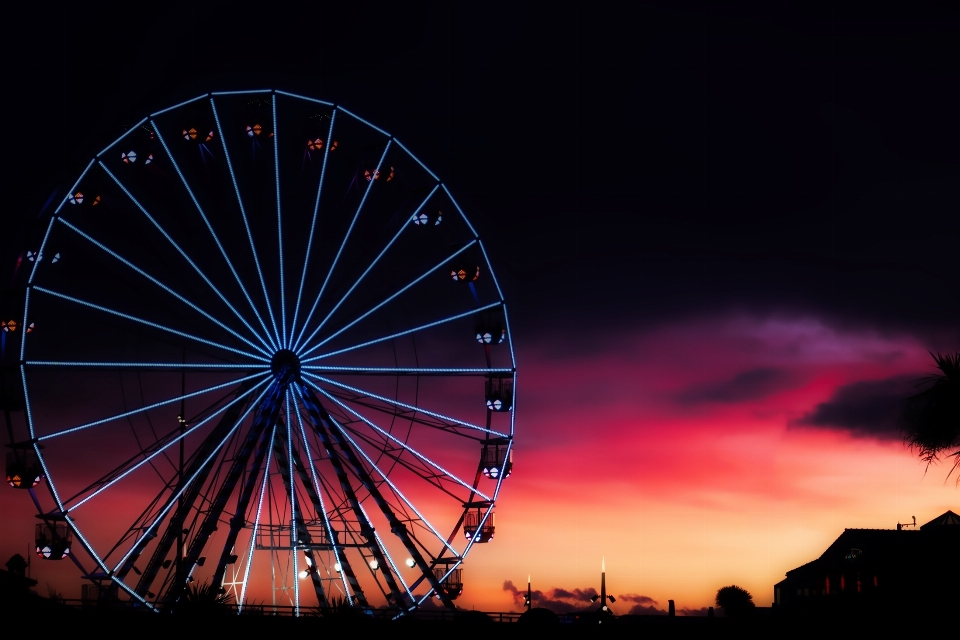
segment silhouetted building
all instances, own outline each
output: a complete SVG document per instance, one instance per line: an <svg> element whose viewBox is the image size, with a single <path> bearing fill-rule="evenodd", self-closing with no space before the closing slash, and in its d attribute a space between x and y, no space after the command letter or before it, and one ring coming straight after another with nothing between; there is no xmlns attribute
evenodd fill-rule
<svg viewBox="0 0 960 640"><path fill-rule="evenodd" d="M779 612L785 614L822 614L843 615L860 613L878 615L934 615L955 608L960 595L960 516L950 510L918 528L876 529L846 529L819 558L787 572L785 579L774 586L774 600Z"/></svg>
<svg viewBox="0 0 960 640"><path fill-rule="evenodd" d="M10 601L17 602L28 596L37 596L29 589L37 585L37 581L26 576L27 563L21 554L14 554L6 563L7 570L0 569L0 601L6 604Z"/></svg>

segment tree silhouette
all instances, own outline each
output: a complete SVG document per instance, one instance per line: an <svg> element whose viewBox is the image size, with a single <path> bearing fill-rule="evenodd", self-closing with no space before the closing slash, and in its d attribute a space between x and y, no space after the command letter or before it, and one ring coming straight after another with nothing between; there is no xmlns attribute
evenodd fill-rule
<svg viewBox="0 0 960 640"><path fill-rule="evenodd" d="M940 372L920 379L917 384L926 388L905 400L901 417L901 427L905 442L910 447L917 450L919 457L929 465L944 456L955 458L947 478L960 466L960 353L943 355L930 352ZM960 484L960 473L956 481Z"/></svg>
<svg viewBox="0 0 960 640"><path fill-rule="evenodd" d="M728 617L743 617L749 615L753 610L755 606L752 600L752 596L747 590L735 585L731 585L720 588L717 592L715 602L717 607Z"/></svg>
<svg viewBox="0 0 960 640"><path fill-rule="evenodd" d="M5 565L10 573L19 577L25 577L28 564L22 555L18 554L14 554L6 563Z"/></svg>

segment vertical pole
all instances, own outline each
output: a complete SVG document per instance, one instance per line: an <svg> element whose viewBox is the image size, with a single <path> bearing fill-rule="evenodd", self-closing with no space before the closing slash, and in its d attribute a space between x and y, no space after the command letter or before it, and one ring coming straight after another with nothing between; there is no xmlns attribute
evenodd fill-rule
<svg viewBox="0 0 960 640"><path fill-rule="evenodd" d="M184 438L182 437L186 430L185 409L185 399L181 396L185 396L185 366L181 371L181 394L180 411L178 417L179 427L181 436L179 443L178 484L183 483L184 463ZM181 527L177 534L177 555L176 559L177 565L176 571L177 583L173 589L180 589L185 579L183 562L184 548L183 528ZM181 512L183 507L183 495L178 500L178 512ZM186 357L186 349L184 348L182 352L182 361L185 365Z"/></svg>
<svg viewBox="0 0 960 640"><path fill-rule="evenodd" d="M269 526L270 532L270 548L268 551L271 561L271 589L272 611L276 616L276 593L275 548L273 518L272 491L272 486L269 482L269 469L266 469L268 485L267 491L268 499Z"/></svg>
<svg viewBox="0 0 960 640"><path fill-rule="evenodd" d="M607 598L605 584L605 556L602 560L601 587L601 610L606 612L607 608Z"/></svg>

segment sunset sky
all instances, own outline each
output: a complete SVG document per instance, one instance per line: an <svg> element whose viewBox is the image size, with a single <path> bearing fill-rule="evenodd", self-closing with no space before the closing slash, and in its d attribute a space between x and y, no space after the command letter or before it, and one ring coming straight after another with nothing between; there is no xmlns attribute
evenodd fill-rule
<svg viewBox="0 0 960 640"><path fill-rule="evenodd" d="M473 550L466 562L461 606L492 611L519 610L527 577L556 610L585 605L584 592L599 587L602 556L616 613L666 608L669 599L691 614L711 604L718 587L737 583L765 607L784 572L817 557L846 527L891 528L915 515L919 524L960 506L960 492L944 464L927 469L903 443L896 424L899 403L933 367L929 352L960 350L960 292L958 199L957 44L944 5L916 3L643 2L641 8L605 2L554 5L491 3L263 5L166 3L149 22L108 4L31 4L8 9L19 36L2 40L2 273L46 223L35 219L54 187L77 176L92 155L149 112L212 89L273 86L337 102L396 134L448 183L488 248L511 312L518 370L515 470L497 503L497 540ZM0 557L24 552L36 521L27 495L0 490ZM34 561L33 576L73 597L80 595L75 566Z"/></svg>

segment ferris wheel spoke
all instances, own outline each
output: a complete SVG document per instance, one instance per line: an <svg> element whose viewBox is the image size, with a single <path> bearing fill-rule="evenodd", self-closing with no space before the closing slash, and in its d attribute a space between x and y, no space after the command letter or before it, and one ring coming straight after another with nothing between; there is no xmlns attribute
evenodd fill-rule
<svg viewBox="0 0 960 640"><path fill-rule="evenodd" d="M384 342L393 340L399 337L419 332L457 320L473 316L478 313L503 305L501 302L496 302L465 312L451 316L379 338L333 351L322 353L319 355L302 359L301 362L305 364L351 351Z"/></svg>
<svg viewBox="0 0 960 640"><path fill-rule="evenodd" d="M418 376L474 376L509 375L514 371L509 368L449 368L409 367L358 367L311 365L303 365L303 369L320 373L347 375L362 375L405 376L409 375Z"/></svg>
<svg viewBox="0 0 960 640"><path fill-rule="evenodd" d="M212 531L216 530L220 516L237 482L243 477L242 487L238 496L233 517L229 521L230 526L211 582L212 586L221 584L234 547L241 529L246 525L247 512L262 468L265 475L269 473L269 453L275 442L277 420L270 421L276 417L279 408L265 408L260 406L249 439L249 447L242 450L234 457L235 462L218 493L218 497L210 507L210 514L216 514L215 518L208 517ZM247 460L255 443L256 447L252 462L247 468ZM269 425L271 434L269 439L263 437ZM198 558L203 549L201 542L196 553ZM206 528L201 527L201 536ZM268 463L264 467L265 457ZM189 561L194 556L187 556Z"/></svg>
<svg viewBox="0 0 960 640"><path fill-rule="evenodd" d="M151 404L144 407L66 429L60 430L46 435L35 437L36 441L41 442L121 419L145 412L163 406L195 397L214 391L236 385L243 384L268 375L266 371L227 382Z"/></svg>
<svg viewBox="0 0 960 640"><path fill-rule="evenodd" d="M373 532L377 543L380 547L382 553L386 558L394 574L403 587L409 599L411 606L415 599L402 574L399 570L397 565L389 551L377 532ZM398 603L399 606L409 608L413 607L407 607Z"/></svg>
<svg viewBox="0 0 960 640"><path fill-rule="evenodd" d="M223 294L206 275L166 231L147 211L122 183L109 170L102 161L98 161L99 165L107 174L121 189L133 203L174 248L217 296L255 336L256 332L234 306L227 300Z"/></svg>
<svg viewBox="0 0 960 640"><path fill-rule="evenodd" d="M289 487L291 511L291 548L303 547L309 558L313 557L312 547L314 541L307 527L300 501L296 500L294 468L309 496L312 490L298 453L293 447L293 426L290 420L289 407L292 390L288 390L286 433L280 428L281 442L275 443L276 455L283 480ZM327 599L315 564L312 560L307 569L319 603L322 608L327 607ZM298 561L298 554L293 553L293 574L299 576ZM295 584L294 593L296 610L299 615L299 588Z"/></svg>
<svg viewBox="0 0 960 640"><path fill-rule="evenodd" d="M438 419L423 415L418 411L405 409L372 399L365 395L337 389L329 391L332 395L352 404L370 409L387 416L392 420L399 419L431 429L444 432L462 438L472 440L479 443L489 436L471 433L467 430L463 430L457 425L453 425Z"/></svg>
<svg viewBox="0 0 960 640"><path fill-rule="evenodd" d="M276 429L276 424L273 424L271 431L270 443L267 449L267 457L261 481L259 496L257 503L256 514L247 552L246 563L239 600L237 604L239 615L246 601L245 597L248 582L252 565L253 554L255 549L255 544L259 530L265 493L267 486Z"/></svg>
<svg viewBox="0 0 960 640"><path fill-rule="evenodd" d="M296 499L293 468L293 439L291 435L290 412L290 390L285 388L286 429L284 441L286 445L286 465L278 458L282 472L289 487L289 493L291 524L291 545L295 550L300 540L300 528L303 524L303 520L299 505ZM295 615L299 617L299 572L298 568L299 554L292 552L295 602ZM275 95L274 97L274 111L275 109Z"/></svg>
<svg viewBox="0 0 960 640"><path fill-rule="evenodd" d="M231 520L230 532L227 537L228 542L235 539L243 521L247 505L255 485L255 480L266 453L265 449L267 442L263 436L269 426L277 422L281 409L283 392L276 385L273 392L268 394L264 401L258 403L253 422L239 448L233 455L229 469L222 479L215 479L216 490L213 498L205 506L203 520L188 548L183 561L184 565L192 570L197 563L210 538L217 529L229 499L243 476L247 478L243 484L238 499L237 512ZM180 580L167 593L166 598L169 603L175 602L186 586L185 581ZM223 562L231 547L227 547L219 560Z"/></svg>
<svg viewBox="0 0 960 640"><path fill-rule="evenodd" d="M409 224L403 224L383 249L376 257L347 291L333 307L305 341L309 343L313 338L354 291L387 252L404 231L408 228ZM440 186L435 186L428 195L417 208L413 215L415 217L437 190Z"/></svg>
<svg viewBox="0 0 960 640"><path fill-rule="evenodd" d="M313 505L315 511L321 515L324 525L324 530L333 550L335 562L341 566L340 574L343 587L348 599L352 603L353 598L350 592L351 587L355 591L359 587L355 575L346 560L344 550L341 546L337 534L332 527L325 505L317 472L301 414L300 405L297 404L295 414L300 433L305 455L310 467L310 474L307 478L305 467L294 450L294 460L303 485L307 490L307 494ZM348 578L351 583L348 587Z"/></svg>
<svg viewBox="0 0 960 640"><path fill-rule="evenodd" d="M315 201L302 272L291 326L291 339L296 333L296 326L300 308L300 304L307 275L319 209L320 198L322 193L328 158L336 115L336 108L331 115L327 138L328 143L324 147L322 166ZM296 342L299 342L299 337L294 343L293 350L296 350Z"/></svg>
<svg viewBox="0 0 960 640"><path fill-rule="evenodd" d="M263 354L269 357L269 352L264 348L268 344L261 339L262 344L258 345L238 333L211 315L129 261L90 236L63 218L57 218L60 222L73 231L125 265L141 275L183 303L232 335ZM232 264L230 267L233 271Z"/></svg>
<svg viewBox="0 0 960 640"><path fill-rule="evenodd" d="M360 202L331 265L326 275L323 283L304 321L304 324L296 341L294 350L297 350L302 342L302 337L308 326L343 252L374 183L371 179L368 183ZM388 141L380 158L376 166L376 171L379 172L383 162L390 148L392 141Z"/></svg>
<svg viewBox="0 0 960 640"><path fill-rule="evenodd" d="M98 480L68 499L64 501L64 508L71 512L106 490L166 451L171 446L178 443L204 426L217 416L245 398L270 380L265 380L258 383L182 433L177 429L167 434L152 445L128 460ZM71 501L87 493L84 498L71 505ZM130 466L134 461L142 457L139 461ZM176 433L180 434L170 439Z"/></svg>
<svg viewBox="0 0 960 640"><path fill-rule="evenodd" d="M150 524L145 527L139 539L122 557L112 570L123 579L148 541L156 537L156 530L169 511L176 505L176 511L169 522L142 575L136 589L138 593L146 593L158 573L173 543L180 534L184 523L202 489L211 469L211 462L218 456L225 445L234 435L247 417L271 391L277 388L274 383L266 387L253 402L234 406L232 411L224 414L218 424L193 455L190 464L178 482L176 489L167 499L164 505L154 516Z"/></svg>
<svg viewBox="0 0 960 640"><path fill-rule="evenodd" d="M376 448L379 454L386 456L412 473L417 475L426 482L450 497L458 503L465 502L464 498L454 493L451 489L440 480L448 480L443 475L432 470L426 464L421 464L407 456L403 455L403 449L391 446L383 440L375 438L372 435L352 426L357 422L349 419L342 422L343 427L370 447Z"/></svg>
<svg viewBox="0 0 960 640"><path fill-rule="evenodd" d="M391 530L401 541L415 564L439 593L441 589L430 567L409 534L406 526L399 520L362 463L357 457L357 451L370 463L372 463L363 451L359 449L346 432L322 407L307 385L301 385L302 397L309 397L314 411L322 411L329 426L329 434L336 442L338 450L345 456L355 475L360 481L388 522ZM386 476L374 464L373 466L392 490L407 503L406 499ZM448 607L453 608L452 600L445 594L440 595ZM449 547L445 540L437 534L444 544ZM389 574L384 572L385 577L389 579ZM420 513L414 508L415 513Z"/></svg>
<svg viewBox="0 0 960 640"><path fill-rule="evenodd" d="M334 396L322 389L317 388L323 395L366 424L372 429L388 440L392 442L404 450L409 452L419 459L466 489L479 495L485 500L490 500L490 498L476 488L445 469L403 441L389 433L361 414Z"/></svg>
<svg viewBox="0 0 960 640"><path fill-rule="evenodd" d="M251 309L263 328L263 334L273 341L262 318L228 255L224 247L186 179L155 122L151 121L153 128L165 151L168 158L176 171L210 234ZM257 332L247 325L254 335L261 339L264 345L277 349L276 345L269 343Z"/></svg>
<svg viewBox="0 0 960 640"><path fill-rule="evenodd" d="M493 435L497 437L509 437L509 435L441 414L421 407L415 406L342 383L305 371L305 375L320 381L355 393L361 396L369 397L414 412L422 413L444 422L449 427L455 425ZM312 386L319 389L313 382L305 381Z"/></svg>
<svg viewBox="0 0 960 640"><path fill-rule="evenodd" d="M386 559L381 552L380 544L376 537L375 529L357 497L346 471L344 461L357 471L356 457L350 449L345 447L330 417L308 387L301 383L294 386L301 403L307 410L315 431L320 438L328 454L337 476L343 492L349 502L361 529L361 534L365 540L378 565L383 567L383 574L391 593L390 597L397 606L403 606L403 596L393 575L385 566ZM376 500L382 500L375 486L367 479L361 481L363 487Z"/></svg>
<svg viewBox="0 0 960 640"><path fill-rule="evenodd" d="M397 487L389 478L387 474L382 470L350 436L346 429L334 420L334 423L346 440L353 447L354 451L358 452L368 464L370 469L376 472L390 488L396 496L407 505L449 551L455 555L460 555L433 526L429 521ZM370 473L360 465L366 476Z"/></svg>
<svg viewBox="0 0 960 640"><path fill-rule="evenodd" d="M300 353L301 357L305 356L314 351L360 322L426 278L435 273L446 264L475 244L477 240L473 240L468 243L458 250L433 267L429 269L412 281L382 301L312 347ZM315 331L305 343L307 345L316 333Z"/></svg>
<svg viewBox="0 0 960 640"><path fill-rule="evenodd" d="M93 303L42 287L34 284L31 289L83 306L97 310L107 314L144 325L201 343L244 356L256 361L269 362L266 357L237 349L218 342L212 341L147 320Z"/></svg>
<svg viewBox="0 0 960 640"><path fill-rule="evenodd" d="M282 337L281 346L288 349L286 311L285 280L282 221L281 210L278 139L278 122L276 112L276 93L271 95L272 99L274 157L278 238L278 244L280 291L281 325ZM299 616L299 595L297 591L297 612ZM296 561L293 567L296 573Z"/></svg>
<svg viewBox="0 0 960 640"><path fill-rule="evenodd" d="M267 290L263 274L247 216L234 171L231 158L227 148L226 138L224 136L214 100L211 96L210 101L219 137L224 147L224 153L239 207L254 262L258 275L269 316L273 329L277 345L281 345L280 334L278 330L271 302ZM267 331L265 325L263 331Z"/></svg>
<svg viewBox="0 0 960 640"><path fill-rule="evenodd" d="M145 362L115 362L93 361L60 361L28 360L24 363L29 366L63 367L68 368L91 368L100 369L105 368L128 369L150 369L183 370L265 370L271 368L266 364L255 364L251 365L219 363L207 363Z"/></svg>

